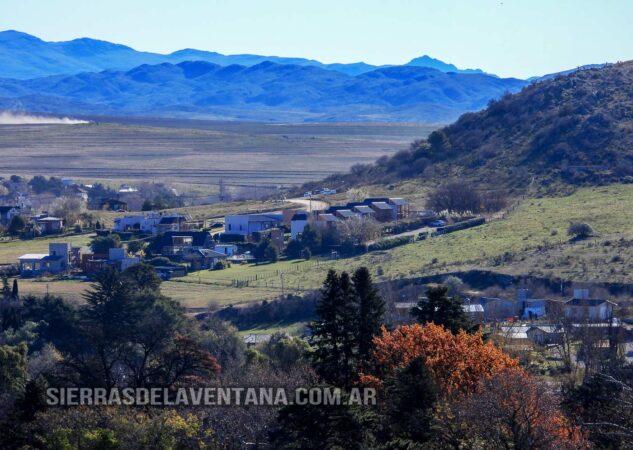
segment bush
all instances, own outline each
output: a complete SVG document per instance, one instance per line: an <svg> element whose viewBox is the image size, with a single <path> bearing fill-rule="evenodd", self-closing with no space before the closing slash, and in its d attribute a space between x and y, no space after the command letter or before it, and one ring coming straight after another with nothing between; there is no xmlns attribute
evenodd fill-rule
<svg viewBox="0 0 633 450"><path fill-rule="evenodd" d="M301 252L301 257L306 260L310 260L312 255L310 249L308 248L304 248Z"/></svg>
<svg viewBox="0 0 633 450"><path fill-rule="evenodd" d="M222 260L220 260L216 262L213 267L213 270L223 270L229 267L230 267L230 263L228 261Z"/></svg>
<svg viewBox="0 0 633 450"><path fill-rule="evenodd" d="M304 247L301 242L297 240L291 239L288 243L285 250L285 255L290 259L296 259L301 258Z"/></svg>
<svg viewBox="0 0 633 450"><path fill-rule="evenodd" d="M568 235L575 239L584 239L589 237L593 235L593 229L589 224L585 223L571 223L568 229Z"/></svg>
<svg viewBox="0 0 633 450"><path fill-rule="evenodd" d="M414 241L412 236L403 236L401 237L384 240L377 242L368 246L368 251L385 250L404 245L408 244Z"/></svg>
<svg viewBox="0 0 633 450"><path fill-rule="evenodd" d="M245 241L245 236L238 234L233 234L223 233L219 235L219 242L224 243L240 243Z"/></svg>

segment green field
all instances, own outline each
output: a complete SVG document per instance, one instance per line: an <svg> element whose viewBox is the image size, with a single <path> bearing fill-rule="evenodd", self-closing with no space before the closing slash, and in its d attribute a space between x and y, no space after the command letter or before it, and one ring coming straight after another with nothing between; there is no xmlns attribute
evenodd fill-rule
<svg viewBox="0 0 633 450"><path fill-rule="evenodd" d="M628 257L633 247L633 185L615 185L607 187L584 188L567 197L527 199L503 219L492 221L482 226L380 252L375 252L344 260L282 261L272 264L234 266L221 271L199 271L163 284L164 292L190 307L205 307L209 305L241 304L278 297L282 291L282 273L284 293L300 293L319 288L329 268L351 271L360 266L368 266L379 281L408 278L468 269L486 269L509 274L560 277L573 281L598 281L633 282L633 262ZM597 236L580 242L570 243L566 232L570 222L585 222L591 224ZM45 249L47 240L40 240L36 249L33 241L24 241L22 248L10 243L0 255L0 259L9 259L11 255ZM88 284L79 282L49 282L49 290L77 297ZM42 292L45 287L41 282L23 282L22 292L35 291ZM87 241L87 235L78 238Z"/></svg>

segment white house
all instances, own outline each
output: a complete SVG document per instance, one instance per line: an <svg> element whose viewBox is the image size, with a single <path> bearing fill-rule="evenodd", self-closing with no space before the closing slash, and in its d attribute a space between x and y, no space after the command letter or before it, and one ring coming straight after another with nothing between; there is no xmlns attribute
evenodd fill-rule
<svg viewBox="0 0 633 450"><path fill-rule="evenodd" d="M183 222L189 219L185 216L180 214L163 214L155 212L151 212L143 215L132 215L115 218L114 223L113 230L117 232L122 232L136 230L145 233L158 234L159 232L174 231L180 231Z"/></svg>
<svg viewBox="0 0 633 450"><path fill-rule="evenodd" d="M616 305L615 303L604 299L580 298L574 298L565 302L564 314L567 319L578 321L610 321L613 317L613 310Z"/></svg>
<svg viewBox="0 0 633 450"><path fill-rule="evenodd" d="M238 252L238 248L237 245L233 244L218 244L212 249L215 251L219 253L221 253L228 256L232 256L236 254Z"/></svg>
<svg viewBox="0 0 633 450"><path fill-rule="evenodd" d="M305 227L308 223L308 214L305 212L298 212L293 215L291 222L291 239L296 240L303 231Z"/></svg>
<svg viewBox="0 0 633 450"><path fill-rule="evenodd" d="M251 236L254 232L259 232L278 227L283 223L283 214L248 214L244 215L227 215L225 218L225 234L232 234L246 236Z"/></svg>
<svg viewBox="0 0 633 450"><path fill-rule="evenodd" d="M55 274L63 272L70 268L71 260L72 248L70 243L49 243L49 253L45 254L26 254L19 257L19 265L20 275L24 277L41 275L46 273Z"/></svg>

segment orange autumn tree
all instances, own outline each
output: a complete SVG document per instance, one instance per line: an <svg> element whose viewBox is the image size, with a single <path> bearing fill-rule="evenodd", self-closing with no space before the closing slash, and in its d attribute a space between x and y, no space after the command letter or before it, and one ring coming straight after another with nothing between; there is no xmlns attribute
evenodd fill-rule
<svg viewBox="0 0 633 450"><path fill-rule="evenodd" d="M512 358L491 343L484 343L481 333L469 334L462 330L456 336L442 326L429 323L424 326L418 324L401 326L390 332L383 325L380 335L375 337L372 357L376 374L361 374L361 384L380 386L384 377L392 374L398 369L406 367L414 358L423 357L428 368L438 386L446 393L468 393L474 391L482 379L486 379L508 368L518 367L518 360Z"/></svg>

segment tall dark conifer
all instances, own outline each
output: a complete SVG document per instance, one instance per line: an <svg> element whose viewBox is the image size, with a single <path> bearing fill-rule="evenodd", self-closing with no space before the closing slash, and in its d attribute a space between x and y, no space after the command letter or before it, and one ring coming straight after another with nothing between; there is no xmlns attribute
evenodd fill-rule
<svg viewBox="0 0 633 450"><path fill-rule="evenodd" d="M341 356L339 324L337 316L341 289L340 284L340 278L334 270L329 270L321 292L321 297L316 306L317 319L310 325L312 333L311 342L315 349L312 355L314 367L320 377L329 382L338 382L339 367Z"/></svg>
<svg viewBox="0 0 633 450"><path fill-rule="evenodd" d="M337 307L338 311L337 315L338 327L341 338L342 357L341 366L340 383L344 386L350 386L355 379L358 373L358 306L356 294L349 275L347 272L342 272L340 279L341 292Z"/></svg>
<svg viewBox="0 0 633 450"><path fill-rule="evenodd" d="M430 287L427 292L427 298L419 301L417 306L411 310L411 314L416 318L419 323L424 324L432 322L438 325L443 325L453 333L457 334L460 329L469 330L471 326L470 322L463 308L463 301L458 297L450 297L447 295L448 289L446 286L441 285Z"/></svg>
<svg viewBox="0 0 633 450"><path fill-rule="evenodd" d="M353 279L354 286L358 303L358 356L361 362L368 360L372 345L372 340L379 332L384 319L385 307L384 301L380 296L372 281L369 271L366 267L361 267L354 272Z"/></svg>

